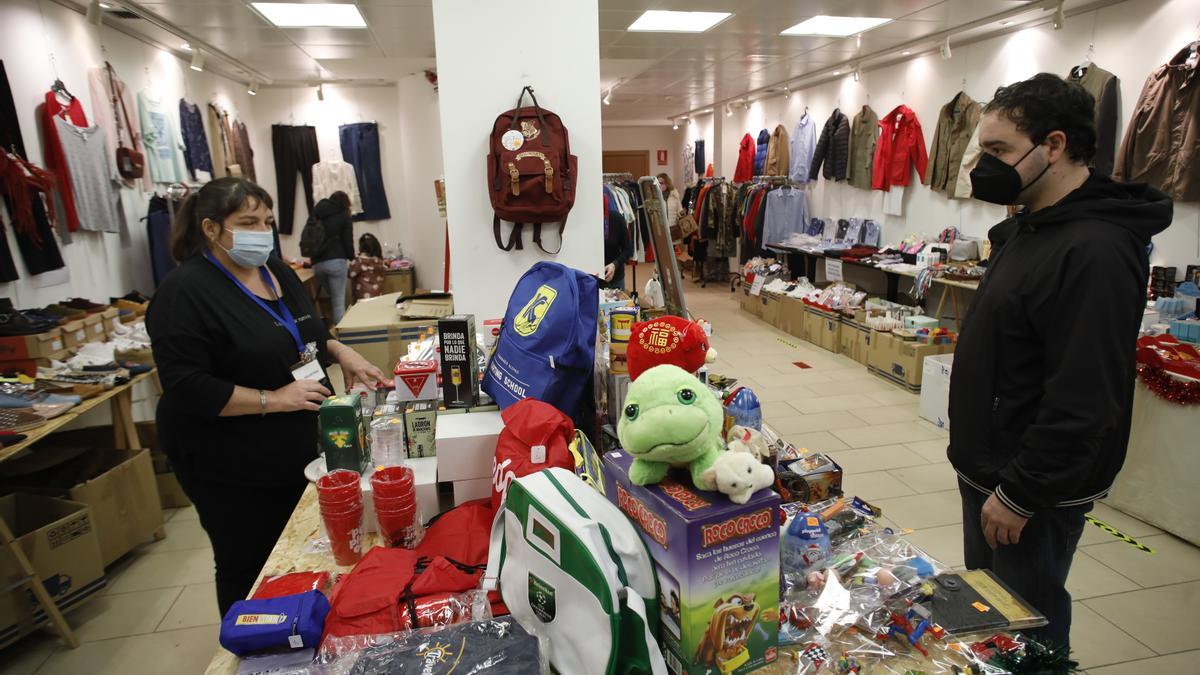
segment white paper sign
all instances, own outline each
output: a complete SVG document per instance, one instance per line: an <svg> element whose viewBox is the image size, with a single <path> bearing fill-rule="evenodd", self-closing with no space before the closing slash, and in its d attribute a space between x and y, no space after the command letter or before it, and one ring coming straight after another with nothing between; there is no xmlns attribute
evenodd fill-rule
<svg viewBox="0 0 1200 675"><path fill-rule="evenodd" d="M765 283L765 277L761 275L757 275L752 285L750 291L750 295L755 296L760 295L762 289Z"/></svg>
<svg viewBox="0 0 1200 675"><path fill-rule="evenodd" d="M826 278L830 281L844 281L843 272L842 261L837 259L827 259L825 261L825 272Z"/></svg>

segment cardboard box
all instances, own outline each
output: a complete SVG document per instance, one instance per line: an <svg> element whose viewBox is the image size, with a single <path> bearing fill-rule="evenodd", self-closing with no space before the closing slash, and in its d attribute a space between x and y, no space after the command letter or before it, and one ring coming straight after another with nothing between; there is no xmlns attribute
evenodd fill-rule
<svg viewBox="0 0 1200 675"><path fill-rule="evenodd" d="M950 381L954 354L926 356L924 360L919 406L919 415L941 428L949 429L948 404Z"/></svg>
<svg viewBox="0 0 1200 675"><path fill-rule="evenodd" d="M319 440L328 470L345 469L362 472L370 465L370 451L367 439L367 430L361 410L361 398L356 394L330 397L323 402L319 410Z"/></svg>
<svg viewBox="0 0 1200 675"><path fill-rule="evenodd" d="M806 339L810 342L836 354L840 348L841 319L838 314L818 309L810 306L806 306Z"/></svg>
<svg viewBox="0 0 1200 675"><path fill-rule="evenodd" d="M405 295L413 295L415 291L415 270L411 268L409 269L395 270L388 270L384 272L384 280L382 292L386 294L398 293Z"/></svg>
<svg viewBox="0 0 1200 675"><path fill-rule="evenodd" d="M407 446L407 453L409 458L433 457L437 455L437 449L436 436L438 424L438 409L436 400L410 401L405 407L405 435Z"/></svg>
<svg viewBox="0 0 1200 675"><path fill-rule="evenodd" d="M780 329L793 336L803 339L807 339L805 319L806 314L805 310L806 306L801 300L784 295L781 301L780 320Z"/></svg>
<svg viewBox="0 0 1200 675"><path fill-rule="evenodd" d="M500 433L505 426L500 411L494 411L442 416L438 421L436 432L437 453L439 458L438 482L447 482L491 478L497 441Z"/></svg>
<svg viewBox="0 0 1200 675"><path fill-rule="evenodd" d="M106 583L97 534L90 508L83 504L49 497L19 494L0 497L0 515L13 531L16 543L23 551L60 611L67 612L102 590ZM6 582L4 591L0 593L0 645L7 644L47 623L49 619L26 584L12 585ZM11 583L25 576L13 555L0 555L0 577Z"/></svg>
<svg viewBox="0 0 1200 675"><path fill-rule="evenodd" d="M437 373L439 363L435 360L421 360L419 361L399 361L392 370L394 377L394 385L398 401L432 400L438 398Z"/></svg>
<svg viewBox="0 0 1200 675"><path fill-rule="evenodd" d="M52 364L52 360L64 361L72 356L70 352L65 349L61 351L53 353L43 358L24 359L12 360L0 360L0 372L22 373L36 378L38 367L50 367Z"/></svg>
<svg viewBox="0 0 1200 675"><path fill-rule="evenodd" d="M410 343L436 331L437 318L402 320L396 304L400 294L394 293L360 301L349 307L335 330L338 340L352 347L371 363L385 372L391 372L399 358L406 355ZM452 308L452 299L434 301L445 308Z"/></svg>
<svg viewBox="0 0 1200 675"><path fill-rule="evenodd" d="M604 455L606 496L630 517L653 557L659 584L660 640L669 669L676 674L727 673L733 675L748 673L776 660L778 621L772 620L778 611L780 566L779 533L779 495L767 488L756 492L744 506L733 503L723 494L694 490L686 471L673 471L660 485L635 486L627 476L633 458L621 449ZM714 633L734 644L729 658L696 659L702 642ZM750 620L734 634L725 625L730 617Z"/></svg>
<svg viewBox="0 0 1200 675"><path fill-rule="evenodd" d="M739 298L742 309L752 315L758 317L762 315L763 304L759 295L751 295L749 292L750 286L743 283L742 290L742 294Z"/></svg>
<svg viewBox="0 0 1200 675"><path fill-rule="evenodd" d="M924 363L924 358L928 356L952 353L955 347L954 343L944 344L929 344L899 340L889 333L872 331L871 338L872 342L868 354L868 366L872 372L916 392L921 387Z"/></svg>
<svg viewBox="0 0 1200 675"><path fill-rule="evenodd" d="M62 333L62 341L65 349L69 351L75 351L82 345L87 343L89 335L87 328L83 319L70 321L60 325L59 329Z"/></svg>
<svg viewBox="0 0 1200 675"><path fill-rule="evenodd" d="M457 506L465 502L477 499L490 498L492 494L492 487L493 483L490 476L486 478L457 481L453 482L453 493L454 505Z"/></svg>
<svg viewBox="0 0 1200 675"><path fill-rule="evenodd" d="M866 326L849 317L842 317L842 323L839 341L840 345L839 351L860 364L867 365L871 330Z"/></svg>
<svg viewBox="0 0 1200 675"><path fill-rule="evenodd" d="M760 296L762 303L762 312L761 317L763 321L775 327L781 326L782 295L764 293Z"/></svg>
<svg viewBox="0 0 1200 675"><path fill-rule="evenodd" d="M86 342L102 342L107 340L106 320L119 316L117 309L111 308L100 313L90 314L83 320L87 337Z"/></svg>
<svg viewBox="0 0 1200 675"><path fill-rule="evenodd" d="M806 503L815 503L842 495L843 469L830 457L822 453L809 453L797 459L781 463L779 473L785 492L782 501L789 502L796 501ZM787 473L795 474L800 480L786 476Z"/></svg>
<svg viewBox="0 0 1200 675"><path fill-rule="evenodd" d="M58 327L45 332L27 336L16 336L0 338L0 361L21 361L42 358L54 358L61 355L66 350L62 332Z"/></svg>
<svg viewBox="0 0 1200 675"><path fill-rule="evenodd" d="M190 499L186 495L173 472L169 458L163 453L156 451L152 451L151 458L154 467L156 484L160 500L160 508L184 508L191 505Z"/></svg>
<svg viewBox="0 0 1200 675"><path fill-rule="evenodd" d="M478 400L479 374L477 355L477 345L474 316L468 314L452 315L438 321L439 344L441 357L442 388L442 403L449 408L467 408L476 405Z"/></svg>
<svg viewBox="0 0 1200 675"><path fill-rule="evenodd" d="M121 319L117 308L110 308L101 314L103 326L103 330L110 335L124 325ZM144 308L140 313L134 312L135 320L144 320L145 312Z"/></svg>

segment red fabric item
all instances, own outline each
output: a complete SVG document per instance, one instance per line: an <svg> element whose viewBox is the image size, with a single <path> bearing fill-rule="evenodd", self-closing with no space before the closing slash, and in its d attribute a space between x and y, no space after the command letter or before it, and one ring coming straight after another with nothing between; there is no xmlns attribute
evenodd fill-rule
<svg viewBox="0 0 1200 675"><path fill-rule="evenodd" d="M498 510L502 502L504 493L512 480L553 466L574 471L574 461L568 449L575 432L574 423L554 406L535 399L528 398L521 400L505 409L501 414L505 426L498 439L494 456L492 505L493 513ZM544 461L536 463L531 458L533 446L544 446L545 454Z"/></svg>
<svg viewBox="0 0 1200 675"><path fill-rule="evenodd" d="M756 145L754 140L748 132L743 137L740 144L738 160L732 180L735 183L741 183L750 180L753 176L754 157L756 149Z"/></svg>
<svg viewBox="0 0 1200 675"><path fill-rule="evenodd" d="M79 221L67 164L62 148L57 129L53 120L55 116L61 117L77 126L84 127L88 126L88 121L78 97L73 97L69 103L64 105L53 90L45 94L45 102L42 108L42 121L45 153L44 162L48 170L54 173L58 181L58 188L69 231L79 231Z"/></svg>
<svg viewBox="0 0 1200 675"><path fill-rule="evenodd" d="M707 178L712 178L714 174L714 169L711 163L707 165L705 176Z"/></svg>
<svg viewBox="0 0 1200 675"><path fill-rule="evenodd" d="M746 215L743 221L743 229L747 238L750 243L755 243L756 233L755 225L757 220L758 215L761 209L768 191L764 189L753 195L750 206L747 210Z"/></svg>
<svg viewBox="0 0 1200 675"><path fill-rule="evenodd" d="M302 593L313 590L318 590L325 594L329 592L330 573L326 572L298 572L264 578L252 595L252 599L266 599L280 597Z"/></svg>
<svg viewBox="0 0 1200 675"><path fill-rule="evenodd" d="M442 556L467 565L485 565L488 560L489 537L494 514L491 499L484 498L464 503L440 515L427 527L424 537L415 550L422 556Z"/></svg>
<svg viewBox="0 0 1200 675"><path fill-rule="evenodd" d="M921 126L914 112L906 106L900 105L883 118L879 124L881 131L874 159L872 185L873 189L888 191L892 185L905 186L909 184L913 166L924 182L928 159Z"/></svg>
<svg viewBox="0 0 1200 675"><path fill-rule="evenodd" d="M627 350L628 368L631 381L635 381L644 371L658 365L671 364L693 373L705 364L709 349L707 334L698 323L673 316L664 316L646 322L636 323L632 326Z"/></svg>

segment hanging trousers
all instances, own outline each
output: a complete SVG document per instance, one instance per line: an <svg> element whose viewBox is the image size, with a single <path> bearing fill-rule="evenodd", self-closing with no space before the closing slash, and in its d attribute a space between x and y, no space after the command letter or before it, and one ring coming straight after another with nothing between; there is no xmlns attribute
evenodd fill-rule
<svg viewBox="0 0 1200 675"><path fill-rule="evenodd" d="M147 231L153 277L155 288L165 278L168 273L175 269L176 265L170 251L170 239L172 224L170 211L166 198L156 195L150 199L147 217Z"/></svg>
<svg viewBox="0 0 1200 675"><path fill-rule="evenodd" d="M353 216L353 220L358 221L390 219L390 211L382 177L380 158L380 141L378 127L374 122L366 122L343 125L339 127L341 149L344 161L352 165L355 170L363 211Z"/></svg>
<svg viewBox="0 0 1200 675"><path fill-rule="evenodd" d="M281 234L290 235L293 231L295 197L296 173L300 173L305 196L305 203L310 214L314 206L313 185L313 165L320 161L315 127L282 125L272 125L272 146L276 170L277 188L278 227Z"/></svg>

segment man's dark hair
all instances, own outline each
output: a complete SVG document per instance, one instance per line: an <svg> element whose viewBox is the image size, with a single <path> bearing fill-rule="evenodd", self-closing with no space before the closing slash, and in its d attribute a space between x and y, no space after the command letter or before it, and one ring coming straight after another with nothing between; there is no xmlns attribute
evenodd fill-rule
<svg viewBox="0 0 1200 675"><path fill-rule="evenodd" d="M1050 73L1040 73L1029 79L998 88L991 102L987 104L984 112L999 112L1011 121L1036 144L1041 144L1052 131L1061 131L1066 135L1068 156L1073 160L1089 164L1095 155L1097 140L1094 117L1094 97L1081 86Z"/></svg>

